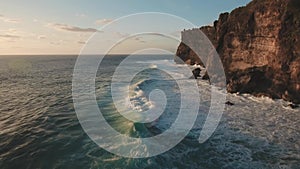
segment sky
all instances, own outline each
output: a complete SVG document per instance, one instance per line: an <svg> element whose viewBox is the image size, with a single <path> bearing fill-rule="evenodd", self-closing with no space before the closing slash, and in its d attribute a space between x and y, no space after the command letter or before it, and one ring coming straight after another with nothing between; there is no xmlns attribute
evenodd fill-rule
<svg viewBox="0 0 300 169"><path fill-rule="evenodd" d="M142 18L127 20L127 26L120 24L118 28L108 27L103 31L103 26L113 23L114 20L132 14L146 12L157 12L171 14L187 20L197 27L207 25L211 25L218 17L221 12L228 12L240 6L245 6L250 0L191 0L184 1L172 0L109 0L43 0L0 0L0 55L36 55L43 54L47 55L56 54L79 54L94 34L98 33L98 49L112 41L128 37L139 31L148 29L151 22L156 27L163 30L168 30L175 36L180 36L180 29L189 29L193 28L189 24L177 26L175 22L171 24L165 17L147 18ZM125 44L115 48L112 53L127 53L132 51L135 46L142 45L146 46L150 44L159 42L171 51L176 49L177 44L167 40L156 38L147 35L133 38L129 38ZM132 26L139 28L135 30Z"/></svg>

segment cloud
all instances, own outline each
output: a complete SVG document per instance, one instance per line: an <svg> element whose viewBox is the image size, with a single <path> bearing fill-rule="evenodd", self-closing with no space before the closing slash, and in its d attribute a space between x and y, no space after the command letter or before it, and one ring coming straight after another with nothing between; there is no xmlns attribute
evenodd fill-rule
<svg viewBox="0 0 300 169"><path fill-rule="evenodd" d="M8 32L14 33L18 32L17 29L10 28L12 29L8 29Z"/></svg>
<svg viewBox="0 0 300 169"><path fill-rule="evenodd" d="M46 39L46 36L44 35L40 35L36 37L41 40L43 39Z"/></svg>
<svg viewBox="0 0 300 169"><path fill-rule="evenodd" d="M51 41L50 44L56 46L62 45L65 41L61 39L62 40L55 41Z"/></svg>
<svg viewBox="0 0 300 169"><path fill-rule="evenodd" d="M50 42L51 45L54 45L57 46L62 44L59 42Z"/></svg>
<svg viewBox="0 0 300 169"><path fill-rule="evenodd" d="M3 40L7 42L15 42L20 40L24 40L24 38L33 38L36 36L33 36L29 33L28 32L20 31L16 29L10 28L11 29L4 30L0 30L0 38L3 42Z"/></svg>
<svg viewBox="0 0 300 169"><path fill-rule="evenodd" d="M47 25L57 30L65 31L74 32L97 32L98 30L94 28L83 28L69 25L65 24L53 23L55 24L49 24Z"/></svg>
<svg viewBox="0 0 300 169"><path fill-rule="evenodd" d="M142 37L136 37L133 39L141 43L145 43L147 42L143 40Z"/></svg>
<svg viewBox="0 0 300 169"><path fill-rule="evenodd" d="M113 19L98 19L100 20L96 20L95 23L97 25L104 25L109 23L113 21Z"/></svg>
<svg viewBox="0 0 300 169"><path fill-rule="evenodd" d="M137 41L140 41L141 39L141 37L135 37L136 42Z"/></svg>
<svg viewBox="0 0 300 169"><path fill-rule="evenodd" d="M0 38L11 39L17 39L21 38L21 36L8 34L0 34Z"/></svg>
<svg viewBox="0 0 300 169"><path fill-rule="evenodd" d="M116 32L114 33L117 37L122 38L124 38L129 36L131 34L126 33Z"/></svg>
<svg viewBox="0 0 300 169"><path fill-rule="evenodd" d="M7 23L20 23L20 20L18 19L14 19L5 17L4 15L0 15L0 20Z"/></svg>
<svg viewBox="0 0 300 169"><path fill-rule="evenodd" d="M9 34L0 34L0 40L4 40L6 42L15 42L21 39L22 37L17 35Z"/></svg>
<svg viewBox="0 0 300 169"><path fill-rule="evenodd" d="M76 43L81 44L86 44L86 42L84 41L79 41Z"/></svg>

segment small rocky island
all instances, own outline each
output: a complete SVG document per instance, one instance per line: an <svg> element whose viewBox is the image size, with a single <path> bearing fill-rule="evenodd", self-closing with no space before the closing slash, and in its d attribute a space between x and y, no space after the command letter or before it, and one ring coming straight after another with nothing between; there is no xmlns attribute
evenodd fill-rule
<svg viewBox="0 0 300 169"><path fill-rule="evenodd" d="M229 13L224 13L220 15L218 20L214 22L213 26L206 26L183 31L181 37L187 39L191 32L201 30L210 40L219 54L225 70L227 91L233 93L249 93L258 96L267 96L277 99L282 99L296 103L300 103L300 0L254 0L246 6L238 8ZM182 59L185 63L193 65L195 64L206 65L210 63L203 64L197 55L186 44L182 43L178 46L177 56ZM192 38L194 44L200 44L200 42Z"/></svg>

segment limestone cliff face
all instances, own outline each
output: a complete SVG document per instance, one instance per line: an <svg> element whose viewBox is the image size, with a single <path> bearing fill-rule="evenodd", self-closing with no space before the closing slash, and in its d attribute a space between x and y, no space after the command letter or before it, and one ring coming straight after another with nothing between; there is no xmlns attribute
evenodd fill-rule
<svg viewBox="0 0 300 169"><path fill-rule="evenodd" d="M300 0L254 0L246 6L238 8L229 13L221 14L218 20L214 22L214 26L206 26L198 29L203 31L212 42L220 56L225 70L227 81L227 91L232 92L251 93L257 95L266 95L275 98L281 98L298 103L300 103ZM202 64L195 53L182 42L178 48L177 55L185 62L191 64ZM197 29L182 31L182 39L187 38ZM207 61L203 61L208 66L211 64ZM200 43L195 40L195 44Z"/></svg>

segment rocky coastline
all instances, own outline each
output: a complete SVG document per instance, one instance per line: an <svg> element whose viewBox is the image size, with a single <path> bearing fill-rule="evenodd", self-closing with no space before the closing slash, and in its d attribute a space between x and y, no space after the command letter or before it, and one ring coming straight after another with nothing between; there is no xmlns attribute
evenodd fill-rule
<svg viewBox="0 0 300 169"><path fill-rule="evenodd" d="M276 99L282 99L299 104L300 102L300 0L254 0L244 7L237 8L230 13L224 13L220 15L218 20L214 22L213 26L206 26L182 31L182 39L187 38L192 32L201 30L209 39L219 54L226 74L227 91L233 93L249 93L258 96L267 96ZM210 66L209 59L204 65L195 52L182 42L178 48L176 55L187 64L193 65L196 64ZM194 40L193 44L201 46L201 41Z"/></svg>

